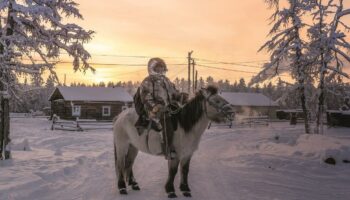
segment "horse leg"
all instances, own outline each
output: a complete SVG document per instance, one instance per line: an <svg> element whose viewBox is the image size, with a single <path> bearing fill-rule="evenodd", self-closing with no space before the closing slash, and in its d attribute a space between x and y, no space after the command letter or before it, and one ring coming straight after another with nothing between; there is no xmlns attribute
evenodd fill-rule
<svg viewBox="0 0 350 200"><path fill-rule="evenodd" d="M116 174L118 181L118 187L120 194L127 194L126 186L125 181L125 175L124 177L125 171L125 161L126 153L122 153L128 149L124 150L123 148L117 148L115 144L114 146L115 160L115 166Z"/></svg>
<svg viewBox="0 0 350 200"><path fill-rule="evenodd" d="M165 187L166 193L168 194L168 198L175 198L177 197L175 193L174 182L175 177L178 169L179 162L180 161L176 158L172 160L168 160L168 178Z"/></svg>
<svg viewBox="0 0 350 200"><path fill-rule="evenodd" d="M136 157L138 153L138 149L134 147L134 146L130 144L129 146L128 153L126 159L126 174L128 182L128 185L132 187L133 190L140 190L140 189L136 180L134 177L133 172L133 165Z"/></svg>
<svg viewBox="0 0 350 200"><path fill-rule="evenodd" d="M190 162L191 158L189 158L181 160L180 164L181 168L181 177L180 186L180 190L186 198L187 197L191 197L191 191L188 185L188 177Z"/></svg>

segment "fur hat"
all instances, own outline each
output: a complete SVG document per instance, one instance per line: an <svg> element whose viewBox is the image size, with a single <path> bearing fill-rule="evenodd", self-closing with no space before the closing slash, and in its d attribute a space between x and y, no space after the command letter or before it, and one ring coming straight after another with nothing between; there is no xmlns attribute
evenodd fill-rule
<svg viewBox="0 0 350 200"><path fill-rule="evenodd" d="M151 58L148 63L148 71L149 75L165 75L168 70L166 65L163 59L159 58ZM157 67L161 67L163 70L160 72L156 72L155 69Z"/></svg>

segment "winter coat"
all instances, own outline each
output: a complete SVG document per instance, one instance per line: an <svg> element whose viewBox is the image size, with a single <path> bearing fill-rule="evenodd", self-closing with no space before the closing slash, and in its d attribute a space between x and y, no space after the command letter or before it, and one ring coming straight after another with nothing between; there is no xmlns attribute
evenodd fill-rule
<svg viewBox="0 0 350 200"><path fill-rule="evenodd" d="M141 84L140 87L141 100L147 112L147 113L151 111L152 111L153 107L157 105L158 104L165 106L169 105L172 101L177 101L180 95L179 91L175 88L175 86L168 78L163 75L150 75L144 79Z"/></svg>

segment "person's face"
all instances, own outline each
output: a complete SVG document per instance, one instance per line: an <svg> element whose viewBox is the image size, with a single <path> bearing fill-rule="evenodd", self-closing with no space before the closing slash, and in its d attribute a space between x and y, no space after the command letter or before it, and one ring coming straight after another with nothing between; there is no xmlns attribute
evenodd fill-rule
<svg viewBox="0 0 350 200"><path fill-rule="evenodd" d="M161 74L165 74L166 70L165 67L159 64L155 66L154 71L157 73Z"/></svg>

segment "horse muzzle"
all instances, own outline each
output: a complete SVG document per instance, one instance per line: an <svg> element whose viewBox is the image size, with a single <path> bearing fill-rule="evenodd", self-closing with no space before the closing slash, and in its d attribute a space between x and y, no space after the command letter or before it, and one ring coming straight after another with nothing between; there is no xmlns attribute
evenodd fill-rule
<svg viewBox="0 0 350 200"><path fill-rule="evenodd" d="M235 111L233 107L234 106L229 105L231 104L226 104L226 105L222 107L222 112L225 116L226 120L232 121L234 117Z"/></svg>

